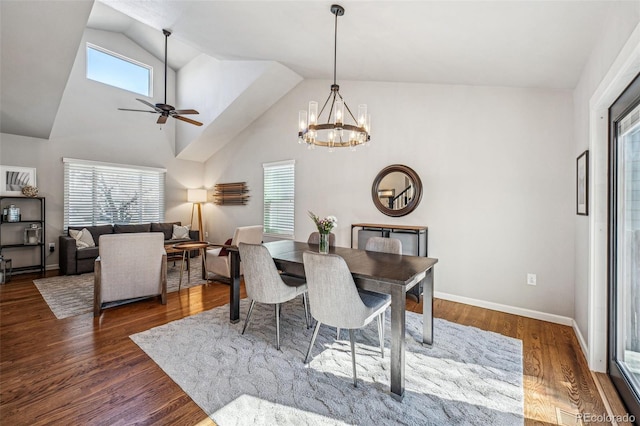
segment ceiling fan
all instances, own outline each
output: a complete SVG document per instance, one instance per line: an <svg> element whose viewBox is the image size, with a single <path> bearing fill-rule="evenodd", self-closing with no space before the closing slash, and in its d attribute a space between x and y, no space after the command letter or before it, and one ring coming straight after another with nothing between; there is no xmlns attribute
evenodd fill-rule
<svg viewBox="0 0 640 426"><path fill-rule="evenodd" d="M174 106L166 104L167 80L167 41L171 33L168 29L163 29L163 33L165 36L165 48L164 71L164 103L158 103L154 105L142 99L136 98L136 100L152 108L154 111L120 108L117 109L127 111L145 112L150 113L160 114L160 117L158 117L157 124L165 124L169 116L179 120L198 126L202 126L202 123L182 116L182 114L199 114L199 112L193 109L188 109L176 110Z"/></svg>

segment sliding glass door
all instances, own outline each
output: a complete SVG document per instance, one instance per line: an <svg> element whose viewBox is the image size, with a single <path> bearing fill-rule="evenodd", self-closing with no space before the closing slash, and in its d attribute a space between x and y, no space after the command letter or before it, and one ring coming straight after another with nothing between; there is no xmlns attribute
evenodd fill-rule
<svg viewBox="0 0 640 426"><path fill-rule="evenodd" d="M640 419L640 77L636 79L610 108L609 230L609 373L613 381L630 413Z"/></svg>

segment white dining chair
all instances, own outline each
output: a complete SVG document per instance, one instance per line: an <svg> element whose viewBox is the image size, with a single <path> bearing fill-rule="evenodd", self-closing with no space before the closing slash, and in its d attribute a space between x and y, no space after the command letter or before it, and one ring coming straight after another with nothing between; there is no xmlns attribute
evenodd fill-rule
<svg viewBox="0 0 640 426"><path fill-rule="evenodd" d="M317 321L305 360L306 364L310 360L312 349L322 324L338 328L349 328L353 371L353 385L357 388L357 380L354 330L368 325L373 319L377 318L381 353L384 358L384 315L386 308L390 306L391 300L390 296L358 289L344 259L337 255L315 253L307 251L302 254L307 282L311 315Z"/></svg>
<svg viewBox="0 0 640 426"><path fill-rule="evenodd" d="M305 320L307 328L309 328L309 320L307 297L307 284L303 279L279 273L267 248L260 244L249 244L240 242L238 247L244 267L244 280L247 296L252 301L247 314L242 332L244 335L256 302L275 305L276 335L276 348L280 350L280 320L281 304L293 299L302 294L305 311Z"/></svg>

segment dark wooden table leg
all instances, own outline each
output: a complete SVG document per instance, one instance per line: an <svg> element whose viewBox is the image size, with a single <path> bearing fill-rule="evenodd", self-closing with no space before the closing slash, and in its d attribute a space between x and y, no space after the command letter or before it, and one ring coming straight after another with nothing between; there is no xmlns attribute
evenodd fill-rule
<svg viewBox="0 0 640 426"><path fill-rule="evenodd" d="M422 282L423 286L423 344L429 345L433 345L433 329L434 325L433 314L433 305L434 283L434 272L432 267L427 272Z"/></svg>
<svg viewBox="0 0 640 426"><path fill-rule="evenodd" d="M201 273L203 281L208 279L206 268L206 250L203 248L200 249L201 259Z"/></svg>
<svg viewBox="0 0 640 426"><path fill-rule="evenodd" d="M391 358L390 362L391 372L391 395L396 399L401 401L404 397L405 383L405 331L406 325L405 321L406 299L406 293L405 289L399 286L394 286L391 295L392 299L391 304Z"/></svg>
<svg viewBox="0 0 640 426"><path fill-rule="evenodd" d="M187 253L187 251L183 251L182 255L180 271L179 288L179 292L180 290L183 277L183 273L185 262L185 253Z"/></svg>
<svg viewBox="0 0 640 426"><path fill-rule="evenodd" d="M239 250L229 250L230 256L230 322L235 323L239 322L240 314L240 271L239 267L240 261Z"/></svg>

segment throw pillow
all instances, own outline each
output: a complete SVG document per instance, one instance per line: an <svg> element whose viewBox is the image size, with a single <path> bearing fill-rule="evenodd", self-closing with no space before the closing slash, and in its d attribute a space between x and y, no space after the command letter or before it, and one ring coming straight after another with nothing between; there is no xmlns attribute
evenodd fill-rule
<svg viewBox="0 0 640 426"><path fill-rule="evenodd" d="M226 256L228 255L228 251L227 249L223 247L220 251L218 255L221 256ZM231 245L232 241L231 237L230 239L226 240L224 244L227 245Z"/></svg>
<svg viewBox="0 0 640 426"><path fill-rule="evenodd" d="M189 234L190 226L192 225L179 226L181 225L173 225L173 230L172 239L190 239Z"/></svg>
<svg viewBox="0 0 640 426"><path fill-rule="evenodd" d="M69 235L76 240L76 246L80 248L95 247L95 243L91 234L85 227L81 230L75 230L69 229Z"/></svg>

